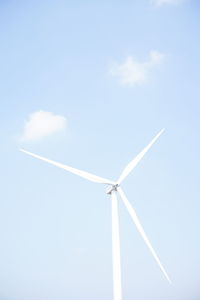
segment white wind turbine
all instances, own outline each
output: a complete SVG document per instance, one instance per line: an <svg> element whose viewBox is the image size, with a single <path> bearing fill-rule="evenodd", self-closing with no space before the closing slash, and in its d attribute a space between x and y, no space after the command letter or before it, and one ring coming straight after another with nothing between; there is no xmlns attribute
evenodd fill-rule
<svg viewBox="0 0 200 300"><path fill-rule="evenodd" d="M32 153L22 149L19 150L34 157L42 160L73 173L91 181L98 183L105 184L108 186L106 193L111 196L112 204L112 247L113 269L113 288L114 300L122 300L121 283L121 270L120 253L120 249L119 226L118 215L117 192L121 198L131 217L136 227L150 251L160 268L169 283L172 283L167 273L161 263L148 238L138 218L134 209L129 202L122 189L120 186L123 181L136 166L150 148L162 133L163 133L164 129L162 129L144 149L127 165L121 174L117 181L112 181L92 174L87 172L76 169L71 167L48 159Z"/></svg>

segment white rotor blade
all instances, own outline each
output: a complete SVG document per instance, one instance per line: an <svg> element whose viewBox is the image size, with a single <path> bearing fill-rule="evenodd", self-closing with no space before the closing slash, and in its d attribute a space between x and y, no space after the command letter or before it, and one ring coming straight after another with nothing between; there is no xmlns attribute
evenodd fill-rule
<svg viewBox="0 0 200 300"><path fill-rule="evenodd" d="M117 181L118 184L121 184L122 182L129 174L133 169L139 162L150 148L155 142L162 133L163 133L164 129L162 129L154 138L138 155L127 165L121 174L118 180Z"/></svg>
<svg viewBox="0 0 200 300"><path fill-rule="evenodd" d="M116 300L121 300L121 273L120 253L120 245L119 228L118 209L117 197L115 192L114 190L111 194L112 200L112 249L113 269L113 291L114 295L113 299Z"/></svg>
<svg viewBox="0 0 200 300"><path fill-rule="evenodd" d="M47 162L61 168L66 170L79 176L94 182L108 184L113 184L115 183L107 179L102 178L84 171L79 170L63 164L56 162L40 156L27 151L22 149L19 150L27 154L39 159Z"/></svg>
<svg viewBox="0 0 200 300"><path fill-rule="evenodd" d="M123 191L119 186L118 189L117 189L128 211L132 219L136 226L136 227L141 235L150 251L158 264L163 273L167 279L170 284L171 282L171 281L167 273L161 263L149 240L138 218L134 209L129 202L125 195Z"/></svg>

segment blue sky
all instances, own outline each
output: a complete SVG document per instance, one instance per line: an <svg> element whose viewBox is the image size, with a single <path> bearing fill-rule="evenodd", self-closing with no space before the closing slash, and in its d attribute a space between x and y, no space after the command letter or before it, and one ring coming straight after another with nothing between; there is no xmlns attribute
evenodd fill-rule
<svg viewBox="0 0 200 300"><path fill-rule="evenodd" d="M0 250L0 300L67 299L112 299L111 228L111 206L103 186L89 182L50 165L27 156L17 150L21 147L50 158L110 179L116 179L126 164L165 126L165 132L123 184L127 197L135 208L151 241L173 282L172 287L168 284L138 233L123 205L119 201L122 263L123 299L151 300L197 300L200 296L200 247L199 230L200 226L199 211L199 130L200 126L199 115L200 106L199 101L200 6L197 0L152 2L147 0L117 1L35 1L0 1L0 49L1 151ZM41 111L63 118L63 123L40 136L41 130L37 129L35 139L30 133L24 138L25 128L34 114Z"/></svg>

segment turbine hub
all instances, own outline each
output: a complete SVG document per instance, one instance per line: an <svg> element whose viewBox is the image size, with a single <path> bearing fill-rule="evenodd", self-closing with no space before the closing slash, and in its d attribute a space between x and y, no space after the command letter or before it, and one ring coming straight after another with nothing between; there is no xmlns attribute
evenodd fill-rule
<svg viewBox="0 0 200 300"><path fill-rule="evenodd" d="M115 184L115 185L108 186L106 190L107 195L108 194L110 194L114 191L117 191L117 189L119 186L119 184Z"/></svg>

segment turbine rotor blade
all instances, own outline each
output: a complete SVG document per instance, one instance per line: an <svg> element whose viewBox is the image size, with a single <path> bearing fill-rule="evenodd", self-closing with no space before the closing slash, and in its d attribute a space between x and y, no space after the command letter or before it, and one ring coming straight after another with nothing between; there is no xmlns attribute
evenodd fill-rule
<svg viewBox="0 0 200 300"><path fill-rule="evenodd" d="M114 295L113 299L116 300L121 300L121 273L120 253L120 245L119 228L118 209L117 197L115 191L112 191L111 195L112 201L112 248L113 268L113 291Z"/></svg>
<svg viewBox="0 0 200 300"><path fill-rule="evenodd" d="M109 184L113 185L115 183L109 180L92 174L81 170L76 169L66 165L53 161L38 155L32 153L23 149L21 149L19 150L27 154L39 159L47 162L58 167L66 170L70 172L86 179L90 181L98 183Z"/></svg>
<svg viewBox="0 0 200 300"><path fill-rule="evenodd" d="M159 137L164 131L164 129L162 129L154 138L138 155L127 165L121 174L118 180L117 181L118 184L121 184L122 182L136 166L146 153L151 147Z"/></svg>
<svg viewBox="0 0 200 300"><path fill-rule="evenodd" d="M171 281L167 273L161 263L159 258L158 257L149 240L138 218L134 209L129 202L125 195L123 191L119 186L118 189L117 189L132 219L135 224L137 229L141 235L146 244L154 258L158 264L161 270L167 279L170 284L171 282Z"/></svg>

